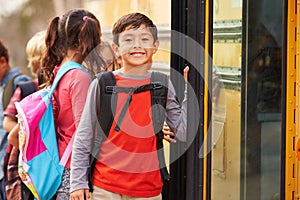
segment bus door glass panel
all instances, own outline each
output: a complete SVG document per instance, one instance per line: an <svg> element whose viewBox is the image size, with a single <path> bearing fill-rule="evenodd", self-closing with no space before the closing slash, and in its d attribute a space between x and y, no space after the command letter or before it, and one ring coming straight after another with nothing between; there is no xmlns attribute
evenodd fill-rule
<svg viewBox="0 0 300 200"><path fill-rule="evenodd" d="M243 60L243 68L245 76L243 78L243 99L245 103L241 113L243 118L242 135L242 144L245 151L242 154L243 177L241 179L244 190L242 190L243 196L247 199L259 199L263 200L272 199L278 199L280 196L280 186L281 182L280 177L281 173L281 137L282 133L281 128L281 111L282 62L283 4L282 0L264 0L260 1L247 1L248 8L244 9L247 16L247 26L245 27L247 37L244 38L243 49L245 52Z"/></svg>
<svg viewBox="0 0 300 200"><path fill-rule="evenodd" d="M241 69L242 47L242 4L241 0L214 0L213 29L213 57L212 94L212 164L211 174L212 180L211 186L212 190L211 195L212 199L219 200L240 199L240 183L241 135L240 131L241 121L240 115L241 111Z"/></svg>
<svg viewBox="0 0 300 200"><path fill-rule="evenodd" d="M275 199L279 197L280 193L281 133L281 105L282 37L283 23L282 8L283 4L281 0L256 0L251 2L234 0L214 0L213 47L213 81L212 132L213 136L212 161L212 199Z"/></svg>

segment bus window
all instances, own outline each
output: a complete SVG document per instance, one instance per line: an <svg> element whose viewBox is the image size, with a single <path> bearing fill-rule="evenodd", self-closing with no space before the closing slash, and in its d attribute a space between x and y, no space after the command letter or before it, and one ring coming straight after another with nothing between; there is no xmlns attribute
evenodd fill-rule
<svg viewBox="0 0 300 200"><path fill-rule="evenodd" d="M216 73L218 81L222 83L219 94L224 92L226 113L225 120L216 114L213 118L213 124L212 128L221 132L218 137L213 138L212 163L212 199L279 199L281 183L281 146L282 126L281 119L282 107L281 103L282 73L283 66L282 61L283 9L283 4L281 0L245 1L233 0L216 0L214 4L213 51L214 72ZM213 112L219 107L213 104Z"/></svg>

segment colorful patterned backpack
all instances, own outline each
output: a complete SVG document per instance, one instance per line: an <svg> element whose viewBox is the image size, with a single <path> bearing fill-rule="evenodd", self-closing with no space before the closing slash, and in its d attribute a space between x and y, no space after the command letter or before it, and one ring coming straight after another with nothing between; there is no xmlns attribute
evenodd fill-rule
<svg viewBox="0 0 300 200"><path fill-rule="evenodd" d="M73 62L65 62L60 68L55 78L51 88L42 89L28 96L21 101L15 103L18 113L18 120L20 125L19 140L19 147L20 151L18 171L21 179L37 199L47 200L52 198L61 184L64 167L70 155L74 136L69 143L65 151L61 160L59 157L56 136L53 113L52 96L57 85L65 73L72 69L79 68L85 70L80 64Z"/></svg>

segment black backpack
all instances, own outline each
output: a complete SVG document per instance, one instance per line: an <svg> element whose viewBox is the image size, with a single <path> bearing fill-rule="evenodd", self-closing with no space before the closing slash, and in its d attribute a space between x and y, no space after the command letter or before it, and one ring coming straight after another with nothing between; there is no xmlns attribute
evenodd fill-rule
<svg viewBox="0 0 300 200"><path fill-rule="evenodd" d="M136 87L120 87L116 86L116 81L113 72L104 72L97 75L97 78L99 82L101 98L100 96L100 112L98 115L98 121L101 127L102 132L95 136L93 143L90 161L89 176L89 188L91 193L93 191L92 178L97 158L98 158L100 149L102 143L107 137L111 128L113 122L115 110L112 110L112 108L116 108L117 96L116 94L119 92L125 92L129 94L127 101L124 106L120 114L116 127L113 128L118 131L127 110L131 101L131 95L134 93L139 93L145 91L150 90L151 95L152 113L152 118L154 130L156 134L157 140L157 144L159 163L161 174L163 180L171 180L167 170L165 163L165 159L163 149L163 140L164 136L162 130L164 122L165 116L165 110L166 106L168 91L168 83L169 79L167 75L157 72L152 72L151 77L151 82L152 83ZM161 106L152 106L156 104ZM112 102L115 105L111 105Z"/></svg>

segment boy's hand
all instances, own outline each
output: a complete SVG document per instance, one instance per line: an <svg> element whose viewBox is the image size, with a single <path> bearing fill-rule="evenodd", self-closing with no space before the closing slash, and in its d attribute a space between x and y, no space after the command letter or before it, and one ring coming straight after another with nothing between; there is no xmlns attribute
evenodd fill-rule
<svg viewBox="0 0 300 200"><path fill-rule="evenodd" d="M175 143L176 141L177 140L173 139L175 136L175 135L171 130L169 126L165 123L164 122L163 131L164 135L164 139L170 143Z"/></svg>
<svg viewBox="0 0 300 200"><path fill-rule="evenodd" d="M70 195L70 199L73 200L89 200L91 199L89 189L79 189L81 190L77 190L71 193Z"/></svg>
<svg viewBox="0 0 300 200"><path fill-rule="evenodd" d="M163 128L164 138L165 140L171 143L175 143L177 141L174 139L175 135L171 130L169 126L165 123L164 124ZM183 71L184 79L187 84L188 81L188 76L189 68L190 67L186 66Z"/></svg>
<svg viewBox="0 0 300 200"><path fill-rule="evenodd" d="M184 79L187 84L188 80L188 76L189 68L187 65L184 69L183 73L184 72L183 76L184 74Z"/></svg>

